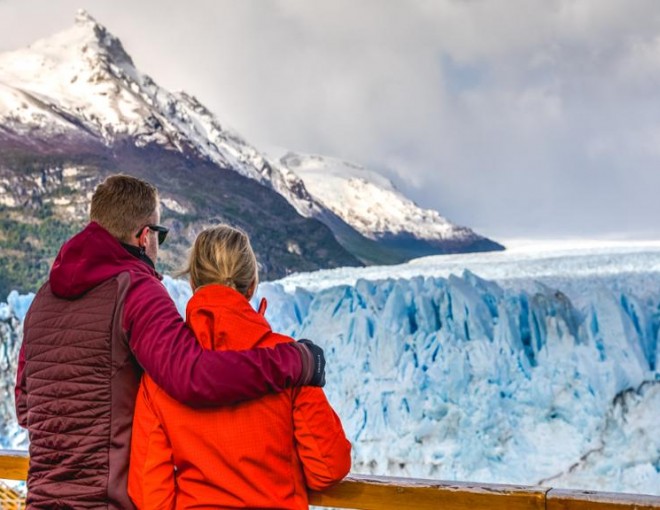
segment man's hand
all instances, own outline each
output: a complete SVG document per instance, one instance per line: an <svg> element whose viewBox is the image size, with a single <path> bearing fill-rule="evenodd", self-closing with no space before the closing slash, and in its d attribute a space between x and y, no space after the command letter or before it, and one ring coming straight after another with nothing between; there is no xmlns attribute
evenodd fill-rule
<svg viewBox="0 0 660 510"><path fill-rule="evenodd" d="M323 387L325 384L325 359L323 349L308 339L301 339L296 343L301 352L302 364L302 372L300 385L305 385Z"/></svg>

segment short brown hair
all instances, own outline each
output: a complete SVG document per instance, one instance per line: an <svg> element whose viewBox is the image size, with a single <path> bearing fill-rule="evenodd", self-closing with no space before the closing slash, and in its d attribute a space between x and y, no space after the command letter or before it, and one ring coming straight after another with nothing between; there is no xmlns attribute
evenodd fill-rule
<svg viewBox="0 0 660 510"><path fill-rule="evenodd" d="M188 265L180 274L189 274L194 288L210 284L220 284L233 288L248 298L250 288L257 283L257 261L248 237L244 231L224 224L215 226L205 229L197 236L190 254Z"/></svg>
<svg viewBox="0 0 660 510"><path fill-rule="evenodd" d="M149 223L152 217L157 210L159 201L157 188L145 181L131 176L121 175L112 175L98 185L91 199L90 214L90 220L96 222L121 241L128 242L141 227Z"/></svg>

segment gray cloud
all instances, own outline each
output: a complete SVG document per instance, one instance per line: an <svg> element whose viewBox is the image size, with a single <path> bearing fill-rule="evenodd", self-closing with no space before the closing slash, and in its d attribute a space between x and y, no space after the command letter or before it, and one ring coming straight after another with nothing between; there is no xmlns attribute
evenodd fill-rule
<svg viewBox="0 0 660 510"><path fill-rule="evenodd" d="M654 0L494 0L490 1L284 0L118 2L107 0L40 2L29 0L0 1L0 50L17 47L70 25L77 7L82 6L121 38L139 68L170 89L184 89L197 95L222 120L261 147L272 145L348 158L384 172L421 205L435 208L453 220L497 236L612 235L659 236L660 202L654 198L660 185L660 95L660 5Z"/></svg>

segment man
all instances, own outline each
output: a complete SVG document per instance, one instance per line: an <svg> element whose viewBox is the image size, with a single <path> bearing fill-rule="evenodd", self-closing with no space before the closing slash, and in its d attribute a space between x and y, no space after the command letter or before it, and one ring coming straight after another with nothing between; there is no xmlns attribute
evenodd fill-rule
<svg viewBox="0 0 660 510"><path fill-rule="evenodd" d="M30 465L28 475L28 508L91 508L124 509L134 508L126 492L133 410L142 370L175 399L192 406L222 405L257 397L295 385L324 385L324 362L322 350L310 342L283 344L277 348L235 352L203 351L181 318L155 270L158 250L168 231L159 224L158 191L146 181L118 174L110 177L97 187L91 201L89 225L63 245L51 269L49 279L38 292L24 321L24 337L19 360L15 402L20 425L28 429L30 438Z"/></svg>

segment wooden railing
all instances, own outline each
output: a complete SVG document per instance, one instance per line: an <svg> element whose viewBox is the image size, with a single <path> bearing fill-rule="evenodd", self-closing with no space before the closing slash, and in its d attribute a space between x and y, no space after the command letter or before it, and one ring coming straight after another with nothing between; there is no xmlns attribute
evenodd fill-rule
<svg viewBox="0 0 660 510"><path fill-rule="evenodd" d="M566 490L542 487L434 481L403 478L352 475L326 492L310 492L310 504L317 506L364 510L396 509L407 510L566 510L637 510L660 509L660 496ZM28 460L26 452L10 451L0 451L0 479L26 480Z"/></svg>

